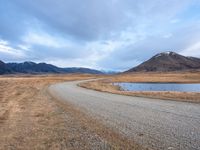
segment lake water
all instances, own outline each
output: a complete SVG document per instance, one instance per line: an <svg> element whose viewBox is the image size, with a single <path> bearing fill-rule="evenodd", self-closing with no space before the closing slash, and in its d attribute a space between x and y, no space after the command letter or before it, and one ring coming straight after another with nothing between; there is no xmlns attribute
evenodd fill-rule
<svg viewBox="0 0 200 150"><path fill-rule="evenodd" d="M187 84L171 83L114 83L114 85L118 85L125 91L171 91L188 92L200 92L200 84Z"/></svg>

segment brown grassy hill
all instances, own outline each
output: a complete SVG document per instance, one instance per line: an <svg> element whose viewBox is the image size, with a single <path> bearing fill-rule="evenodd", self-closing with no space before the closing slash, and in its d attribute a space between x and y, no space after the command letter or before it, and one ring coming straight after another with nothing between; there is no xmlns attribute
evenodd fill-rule
<svg viewBox="0 0 200 150"><path fill-rule="evenodd" d="M182 71L195 70L199 70L200 68L200 58L190 57L183 56L174 52L162 52L164 53L160 53L154 56L150 59L135 67L125 72L151 72L158 71L162 72L177 71Z"/></svg>

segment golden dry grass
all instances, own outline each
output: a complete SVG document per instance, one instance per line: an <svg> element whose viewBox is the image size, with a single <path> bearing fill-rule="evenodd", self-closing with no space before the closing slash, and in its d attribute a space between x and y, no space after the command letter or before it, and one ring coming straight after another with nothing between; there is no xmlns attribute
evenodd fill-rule
<svg viewBox="0 0 200 150"><path fill-rule="evenodd" d="M112 82L163 82L180 83L200 83L200 72L171 72L167 73L138 73L126 74L116 75L112 77Z"/></svg>
<svg viewBox="0 0 200 150"><path fill-rule="evenodd" d="M188 102L200 103L200 93L184 92L150 92L146 91L142 92L134 92L122 91L121 92L120 87L112 85L113 82L158 82L163 83L161 82L181 83L200 83L200 74L199 72L195 73L188 72L184 73L143 73L127 74L115 75L106 79L97 81L94 81L83 83L79 86L85 87L83 88L93 89L99 91L107 92L112 93L126 95L131 96L144 97L160 99L172 100Z"/></svg>
<svg viewBox="0 0 200 150"><path fill-rule="evenodd" d="M59 149L144 149L133 141L122 136L101 124L101 121L89 117L80 110L72 105L66 102L65 103L57 99L50 96L47 91L47 87L51 84L66 81L94 78L97 76L85 75L47 75L43 76L39 76L7 77L5 76L0 78L0 149L4 150L5 149Z"/></svg>

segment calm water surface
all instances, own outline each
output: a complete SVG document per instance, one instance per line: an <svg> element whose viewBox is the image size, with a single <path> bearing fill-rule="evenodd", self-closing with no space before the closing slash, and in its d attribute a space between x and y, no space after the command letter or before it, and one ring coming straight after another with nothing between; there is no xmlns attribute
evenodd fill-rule
<svg viewBox="0 0 200 150"><path fill-rule="evenodd" d="M118 85L125 91L172 91L189 92L200 92L200 84L187 84L171 83L114 83L114 85Z"/></svg>

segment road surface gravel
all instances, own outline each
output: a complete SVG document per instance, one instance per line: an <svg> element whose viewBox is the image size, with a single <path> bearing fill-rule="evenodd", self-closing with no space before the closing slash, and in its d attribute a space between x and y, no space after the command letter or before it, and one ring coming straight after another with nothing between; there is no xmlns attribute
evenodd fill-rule
<svg viewBox="0 0 200 150"><path fill-rule="evenodd" d="M111 128L115 131L120 133L129 138L134 139L134 141L144 146L152 149L181 150L200 150L200 104L155 99L143 98L119 95L95 91L82 88L76 85L84 81L74 81L72 82L68 82L51 85L49 88L50 93L55 96L59 97L60 100L66 101L71 103L83 110L86 113L92 117L101 120L103 124Z"/></svg>

